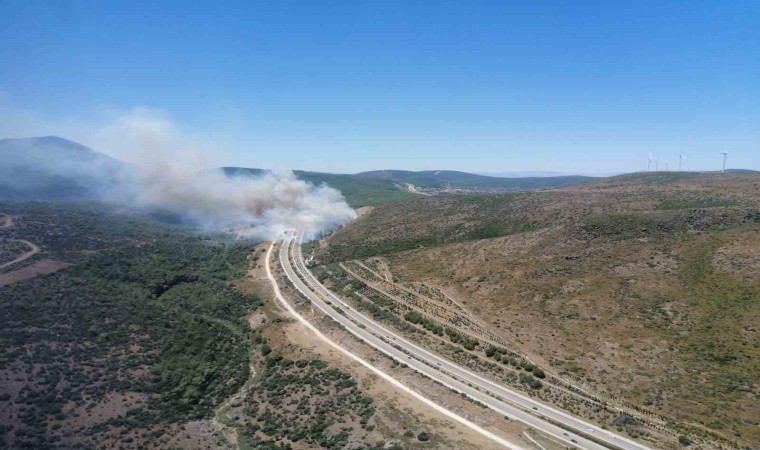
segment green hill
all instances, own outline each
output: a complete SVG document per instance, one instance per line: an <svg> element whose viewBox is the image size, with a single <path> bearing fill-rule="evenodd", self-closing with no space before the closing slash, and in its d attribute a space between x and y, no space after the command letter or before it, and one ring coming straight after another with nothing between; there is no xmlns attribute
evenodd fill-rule
<svg viewBox="0 0 760 450"><path fill-rule="evenodd" d="M349 204L353 207L372 206L415 199L419 199L420 195L408 192L403 189L402 184L411 184L423 188L443 188L496 189L521 191L545 189L559 187L591 181L597 179L592 177L578 176L507 178L492 177L456 171L423 171L419 172L398 170L386 170L366 172L355 174L336 174L295 170L294 173L301 179L317 185L324 183L341 191ZM256 168L224 167L224 172L229 176L259 175L266 170Z"/></svg>
<svg viewBox="0 0 760 450"><path fill-rule="evenodd" d="M349 205L355 208L366 206L370 206L419 198L420 195L404 191L397 184L390 180L363 178L356 175L346 174L336 174L300 171L297 170L293 172L302 180L318 185L324 183L340 191L344 196ZM262 169L233 167L223 167L224 172L229 176L251 175L256 176L266 171Z"/></svg>
<svg viewBox="0 0 760 450"><path fill-rule="evenodd" d="M427 171L380 170L360 173L356 175L361 178L389 180L399 183L409 183L421 188L468 188L522 190L532 190L554 188L596 180L594 177L578 176L533 177L513 178L492 177L463 172L445 170Z"/></svg>

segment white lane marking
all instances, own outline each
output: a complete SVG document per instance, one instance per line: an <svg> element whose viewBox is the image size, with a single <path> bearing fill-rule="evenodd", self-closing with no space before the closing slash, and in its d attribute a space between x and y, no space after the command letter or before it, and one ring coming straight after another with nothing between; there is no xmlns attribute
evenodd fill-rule
<svg viewBox="0 0 760 450"><path fill-rule="evenodd" d="M453 419L507 448L515 450L524 450L524 449L508 441L464 418L450 411L419 394L384 372L364 360L358 356L345 349L330 339L299 314L283 297L273 276L270 267L270 259L272 250L274 247L274 242L272 242L267 252L265 266L267 275L272 285L276 297L295 318L313 332L321 339L347 356L358 362L401 390L411 395L437 411Z"/></svg>

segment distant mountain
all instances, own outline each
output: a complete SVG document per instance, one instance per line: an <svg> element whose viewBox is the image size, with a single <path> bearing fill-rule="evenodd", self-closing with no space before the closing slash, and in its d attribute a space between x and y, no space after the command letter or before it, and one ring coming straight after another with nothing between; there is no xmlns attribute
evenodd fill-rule
<svg viewBox="0 0 760 450"><path fill-rule="evenodd" d="M553 188L595 180L597 178L585 176L524 177L520 178L509 178L493 177L463 172L443 170L435 171L424 171L380 170L360 173L356 176L366 178L390 180L399 183L408 183L423 188L456 188L526 190Z"/></svg>
<svg viewBox="0 0 760 450"><path fill-rule="evenodd" d="M731 173L739 173L744 174L755 173L759 173L758 171L749 169L726 169L726 171L724 172Z"/></svg>
<svg viewBox="0 0 760 450"><path fill-rule="evenodd" d="M519 172L487 172L477 173L480 175L492 177L511 178L541 177L545 177L564 176L569 174L561 172L543 171L521 171Z"/></svg>
<svg viewBox="0 0 760 450"><path fill-rule="evenodd" d="M72 141L54 136L0 140L0 199L70 200L99 198L114 185L120 173L127 167L125 163Z"/></svg>
<svg viewBox="0 0 760 450"><path fill-rule="evenodd" d="M0 199L70 200L111 198L118 199L122 192L119 187L124 188L130 185L124 177L129 174L130 165L72 141L53 136L29 138L0 140ZM354 174L337 174L301 171L293 171L299 178L317 185L325 183L341 192L352 207L371 206L417 198L419 193L410 192L409 184L419 188L448 188L519 190L532 190L553 188L586 182L596 178L584 176L561 176L508 178L487 176L455 171L424 171L383 170ZM257 168L223 167L223 171L229 176L258 176L266 171Z"/></svg>
<svg viewBox="0 0 760 450"><path fill-rule="evenodd" d="M559 187L591 181L598 178L581 176L506 178L492 177L457 171L421 171L385 170L365 172L354 174L336 174L301 171L297 170L293 172L301 179L317 185L324 183L341 191L349 204L354 207L371 206L392 202L418 198L419 194L410 192L405 185L410 184L420 188L448 188L526 190L533 190ZM223 169L228 176L257 176L266 170L254 168L224 167Z"/></svg>

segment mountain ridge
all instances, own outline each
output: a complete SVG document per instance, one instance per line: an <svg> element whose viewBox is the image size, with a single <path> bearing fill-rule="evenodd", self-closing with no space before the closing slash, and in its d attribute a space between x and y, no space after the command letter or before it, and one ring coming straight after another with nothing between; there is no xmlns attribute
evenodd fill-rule
<svg viewBox="0 0 760 450"><path fill-rule="evenodd" d="M82 200L99 198L98 192L104 192L115 185L120 174L127 169L128 164L76 142L55 136L27 138L13 138L0 140L0 198L19 200Z"/></svg>

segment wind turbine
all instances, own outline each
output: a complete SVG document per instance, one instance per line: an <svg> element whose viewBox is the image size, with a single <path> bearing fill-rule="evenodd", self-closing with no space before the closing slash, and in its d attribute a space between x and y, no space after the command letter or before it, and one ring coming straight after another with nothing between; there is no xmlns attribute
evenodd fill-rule
<svg viewBox="0 0 760 450"><path fill-rule="evenodd" d="M682 167L682 165L683 153L679 153L678 171L680 172Z"/></svg>
<svg viewBox="0 0 760 450"><path fill-rule="evenodd" d="M725 150L722 152L723 156L723 161L722 172L725 173L727 156L729 151Z"/></svg>
<svg viewBox="0 0 760 450"><path fill-rule="evenodd" d="M650 172L651 170L651 165L653 158L651 152L650 152L648 156L648 161L647 172Z"/></svg>
<svg viewBox="0 0 760 450"><path fill-rule="evenodd" d="M656 158L656 168L655 170L656 172L659 171L659 155L657 155Z"/></svg>

